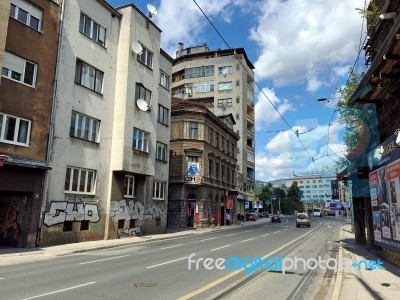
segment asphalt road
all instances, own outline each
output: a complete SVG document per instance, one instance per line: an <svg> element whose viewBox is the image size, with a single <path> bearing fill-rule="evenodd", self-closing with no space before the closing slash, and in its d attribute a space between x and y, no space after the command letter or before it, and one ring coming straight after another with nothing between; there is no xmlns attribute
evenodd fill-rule
<svg viewBox="0 0 400 300"><path fill-rule="evenodd" d="M245 226L193 236L137 244L121 247L75 254L49 260L1 267L0 272L0 299L190 299L240 299L252 297L264 299L309 299L317 296L330 295L334 284L333 271L314 270L310 271L303 268L288 270L284 275L281 271L267 270L263 271L255 267L253 271L242 269L216 269L222 266L221 259L236 258L230 266L241 259L248 258L289 258L300 257L306 259L320 256L326 259L336 255L335 241L342 221L335 218L313 218L311 228L296 228L294 217L284 217L281 223L254 222L254 226ZM275 268L270 259L267 268Z"/></svg>

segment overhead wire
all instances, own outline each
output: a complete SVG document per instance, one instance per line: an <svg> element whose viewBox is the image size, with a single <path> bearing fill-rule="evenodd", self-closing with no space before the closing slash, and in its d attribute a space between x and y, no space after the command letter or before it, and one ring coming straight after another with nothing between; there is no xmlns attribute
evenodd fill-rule
<svg viewBox="0 0 400 300"><path fill-rule="evenodd" d="M362 21L360 37L359 42L358 53L355 61L351 69L350 70L349 75L346 81L345 86L348 84L353 74L356 65L358 70L358 63L361 52L364 44L367 38L366 34L363 41L362 42L363 30L364 30L365 16L363 16ZM335 108L329 122L327 132L327 155L329 155L329 134L330 126L336 113L338 110L339 104L343 97L341 93L339 99L336 104ZM365 0L364 3L364 10L366 9L367 5L367 0Z"/></svg>
<svg viewBox="0 0 400 300"><path fill-rule="evenodd" d="M256 86L257 86L260 91L269 102L273 108L278 114L280 118L284 121L289 128L295 135L299 141L305 151L311 160L316 170L319 171L312 156L310 154L302 141L299 136L289 123L283 116L279 111L277 108L269 98L261 87L255 79L254 82ZM232 49L226 41L222 35L216 27L196 1L197 0L193 0L193 1L201 12L211 25L219 36L223 41L228 48L228 49ZM245 67L240 59L236 56L235 55L236 58L243 67Z"/></svg>

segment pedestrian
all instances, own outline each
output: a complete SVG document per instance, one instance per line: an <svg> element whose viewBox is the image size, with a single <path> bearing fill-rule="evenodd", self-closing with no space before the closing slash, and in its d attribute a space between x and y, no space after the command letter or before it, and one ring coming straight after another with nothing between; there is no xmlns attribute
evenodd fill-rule
<svg viewBox="0 0 400 300"><path fill-rule="evenodd" d="M228 211L226 214L226 225L230 225L230 221L231 217Z"/></svg>

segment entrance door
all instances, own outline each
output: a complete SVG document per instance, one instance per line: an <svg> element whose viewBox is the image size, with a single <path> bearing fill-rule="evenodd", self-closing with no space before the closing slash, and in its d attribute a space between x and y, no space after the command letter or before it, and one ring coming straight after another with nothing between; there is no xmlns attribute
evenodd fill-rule
<svg viewBox="0 0 400 300"><path fill-rule="evenodd" d="M221 206L220 213L221 226L225 225L225 207L223 206Z"/></svg>

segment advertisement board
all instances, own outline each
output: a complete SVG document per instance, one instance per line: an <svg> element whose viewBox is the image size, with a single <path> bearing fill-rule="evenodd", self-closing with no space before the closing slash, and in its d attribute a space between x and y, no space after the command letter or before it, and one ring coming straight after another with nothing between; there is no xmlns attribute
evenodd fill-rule
<svg viewBox="0 0 400 300"><path fill-rule="evenodd" d="M374 234L374 239L377 245L400 252L400 160L400 149L396 142L397 135L393 135L373 151L368 154L368 158L370 171L369 176L369 184L371 200L372 214Z"/></svg>

